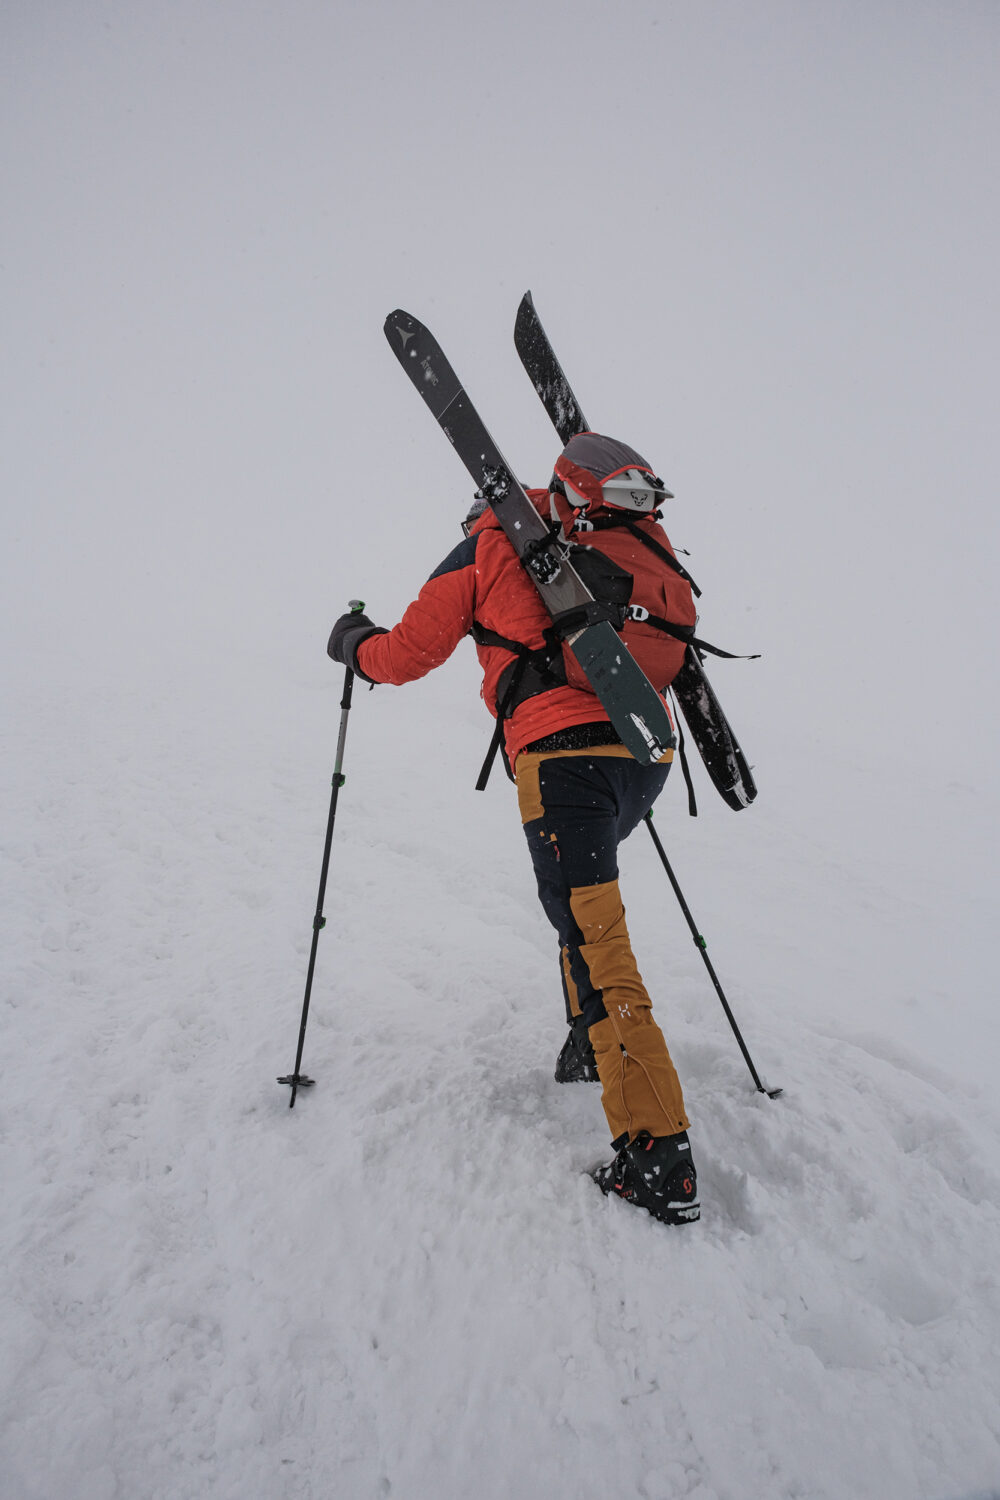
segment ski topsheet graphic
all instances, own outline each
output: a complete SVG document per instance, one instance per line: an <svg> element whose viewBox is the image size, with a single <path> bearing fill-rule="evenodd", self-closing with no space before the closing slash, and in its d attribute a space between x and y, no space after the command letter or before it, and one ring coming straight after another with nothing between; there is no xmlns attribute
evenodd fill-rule
<svg viewBox="0 0 1000 1500"><path fill-rule="evenodd" d="M643 764L654 763L676 745L667 705L639 667L611 623L611 609L596 599L572 566L566 544L542 519L500 452L436 340L419 321L400 309L388 316L383 330L394 353L491 507L547 607L566 647L571 651L621 739L635 758Z"/></svg>
<svg viewBox="0 0 1000 1500"><path fill-rule="evenodd" d="M706 675L698 650L689 644L682 667L670 687L712 781L727 804L737 810L749 805L757 796L757 788L743 752ZM521 300L515 324L515 345L522 362L563 444L580 432L591 431L536 312L530 291Z"/></svg>

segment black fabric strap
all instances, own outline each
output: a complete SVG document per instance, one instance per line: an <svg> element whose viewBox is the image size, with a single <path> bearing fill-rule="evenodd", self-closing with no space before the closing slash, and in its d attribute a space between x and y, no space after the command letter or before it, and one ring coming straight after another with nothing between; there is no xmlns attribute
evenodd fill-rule
<svg viewBox="0 0 1000 1500"><path fill-rule="evenodd" d="M653 537L641 529L637 522L630 517L625 517L622 523L637 540L655 553L667 565L689 584L695 597L701 597L701 591L689 573L670 551L664 547Z"/></svg>
<svg viewBox="0 0 1000 1500"><path fill-rule="evenodd" d="M498 633L483 626L478 621L474 621L469 632L477 645L499 647L507 650L520 657L525 657L531 654L532 649L523 644L502 636Z"/></svg>
<svg viewBox="0 0 1000 1500"><path fill-rule="evenodd" d="M759 653L747 655L731 653L715 646L694 635L692 627L673 624L660 617L649 615L640 621L691 645L698 650L726 659L742 659L746 660L759 659Z"/></svg>
<svg viewBox="0 0 1000 1500"><path fill-rule="evenodd" d="M505 719L503 713L498 711L493 735L476 783L476 790L485 791L498 751L502 751L503 761L508 779L516 781L504 747L504 731ZM513 691L517 683L519 673L514 673L509 691ZM521 671L524 663L520 663Z"/></svg>
<svg viewBox="0 0 1000 1500"><path fill-rule="evenodd" d="M701 591L689 573L671 552L641 528L639 524L632 516L623 514L620 518L608 516L596 517L589 525L590 529L597 531L607 529L624 527L641 543L650 549L668 566L689 584L695 597L701 597Z"/></svg>
<svg viewBox="0 0 1000 1500"><path fill-rule="evenodd" d="M545 645L535 648L502 636L474 621L470 633L478 645L496 647L509 651L517 659L505 668L498 682L497 713L508 718L523 700L558 686L564 686L566 682L559 628L555 623L543 632ZM516 678L516 689L512 689Z"/></svg>
<svg viewBox="0 0 1000 1500"><path fill-rule="evenodd" d="M474 621L470 633L478 645L498 647L512 653L516 660L504 671L509 674L496 703L496 726L475 788L485 791L497 753L501 753L507 777L513 782L515 778L504 747L504 724L518 705L527 698L565 683L565 674L552 669L554 664L562 662L561 649L552 627L545 632L547 644L537 649L502 636Z"/></svg>
<svg viewBox="0 0 1000 1500"><path fill-rule="evenodd" d="M676 696L671 692L670 696L674 711L673 715L678 739L677 752L686 786L688 795L688 805L689 815L693 817L698 816L695 792L686 751L682 723Z"/></svg>

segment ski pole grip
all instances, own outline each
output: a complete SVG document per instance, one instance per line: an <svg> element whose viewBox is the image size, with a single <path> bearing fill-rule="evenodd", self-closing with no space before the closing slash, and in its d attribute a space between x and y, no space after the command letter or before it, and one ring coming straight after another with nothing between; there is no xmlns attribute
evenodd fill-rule
<svg viewBox="0 0 1000 1500"><path fill-rule="evenodd" d="M349 666L343 677L343 696L340 700L340 708L347 709L351 706L351 695L354 690L354 673ZM353 615L361 615L364 611L364 598L348 598L348 608Z"/></svg>
<svg viewBox="0 0 1000 1500"><path fill-rule="evenodd" d="M345 712L349 710L351 705L355 673L348 667L345 673L344 690L340 706ZM348 601L349 610L351 614L363 613L365 606L365 601L358 599L353 599ZM341 783L344 778L340 777Z"/></svg>

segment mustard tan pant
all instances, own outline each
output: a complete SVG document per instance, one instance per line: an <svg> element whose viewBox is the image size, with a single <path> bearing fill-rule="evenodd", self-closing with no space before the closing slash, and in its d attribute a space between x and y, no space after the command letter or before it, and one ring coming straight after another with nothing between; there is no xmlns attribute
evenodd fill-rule
<svg viewBox="0 0 1000 1500"><path fill-rule="evenodd" d="M519 755L515 769L521 815L543 908L559 936L561 976L569 1021L582 1016L592 1043L602 1087L602 1101L616 1148L645 1129L653 1136L672 1135L689 1128L680 1083L632 952L618 881L617 848L649 810L665 783L670 764L642 766L621 746Z"/></svg>

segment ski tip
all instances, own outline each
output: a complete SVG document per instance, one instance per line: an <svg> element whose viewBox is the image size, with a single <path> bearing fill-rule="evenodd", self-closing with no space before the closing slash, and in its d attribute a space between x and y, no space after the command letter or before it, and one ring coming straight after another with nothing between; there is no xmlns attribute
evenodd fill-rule
<svg viewBox="0 0 1000 1500"><path fill-rule="evenodd" d="M396 309L387 316L383 325L383 332L399 358L404 354L411 339L423 329L418 319L402 309Z"/></svg>
<svg viewBox="0 0 1000 1500"><path fill-rule="evenodd" d="M526 291L519 304L515 320L515 342L526 339L531 336L533 330L538 321L537 314L534 307L531 291Z"/></svg>
<svg viewBox="0 0 1000 1500"><path fill-rule="evenodd" d="M418 322L413 316L401 308L397 308L388 314L383 323L384 331L389 335L397 324L414 325Z"/></svg>

